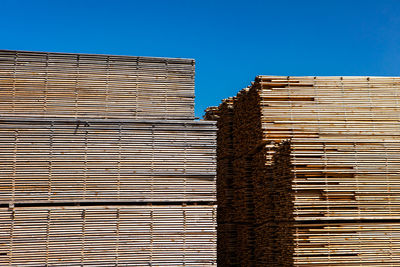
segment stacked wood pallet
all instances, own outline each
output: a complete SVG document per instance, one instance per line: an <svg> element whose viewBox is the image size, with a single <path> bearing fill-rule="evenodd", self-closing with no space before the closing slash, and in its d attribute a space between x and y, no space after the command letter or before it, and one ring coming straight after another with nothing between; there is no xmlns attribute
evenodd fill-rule
<svg viewBox="0 0 400 267"><path fill-rule="evenodd" d="M216 264L216 156L216 127L214 122L194 121L193 104L194 60L174 59L7 51L0 52L0 266L210 266Z"/></svg>
<svg viewBox="0 0 400 267"><path fill-rule="evenodd" d="M394 77L297 77L259 76L250 87L242 90L235 98L224 101L218 110L218 123L222 123L224 110L222 106L229 102L233 110L233 125L230 134L218 132L218 136L232 134L233 151L225 149L233 158L234 173L231 175L218 166L218 180L229 175L233 181L234 195L243 195L241 188L247 188L248 198L240 197L242 210L232 209L232 217L241 217L242 224L253 229L246 237L249 250L253 252L249 257L249 266L400 266L400 249L398 225L400 221L400 185L398 181L400 174L400 163L398 155L400 151L400 78ZM242 249L239 244L247 243L239 240L235 248L237 255ZM240 222L235 222L238 228L242 227ZM218 165L222 162L218 155Z"/></svg>

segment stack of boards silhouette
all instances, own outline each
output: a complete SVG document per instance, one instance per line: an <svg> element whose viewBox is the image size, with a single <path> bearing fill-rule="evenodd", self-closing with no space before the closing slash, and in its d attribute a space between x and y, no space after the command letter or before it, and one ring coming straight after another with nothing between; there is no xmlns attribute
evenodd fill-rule
<svg viewBox="0 0 400 267"><path fill-rule="evenodd" d="M212 122L194 120L194 59L179 59L8 51L0 51L0 255L0 266L207 266L216 265L216 124Z"/></svg>
<svg viewBox="0 0 400 267"><path fill-rule="evenodd" d="M398 182L400 174L400 133L400 78L394 77L297 77L259 76L250 87L242 90L237 96L222 103L218 110L218 124L224 123L223 107L227 102L232 108L232 129L230 133L218 133L218 150L222 149L232 157L233 175L219 165L222 159L217 153L218 179L233 179L232 183L226 186L225 191L233 191L235 195L243 196L243 188L247 188L247 197L240 197L242 204L233 203L230 215L236 228L236 233L223 236L227 245L230 239L239 238L234 249L238 256L243 249L240 244L248 244L249 257L244 257L240 264L262 266L395 266L400 264L400 186ZM220 147L220 136L231 134L233 141L233 148ZM217 252L222 255L233 249L217 244L226 250ZM240 231L250 233L246 236L235 234ZM219 231L218 242L224 242L221 238ZM219 180L216 184L228 184ZM220 218L228 214L218 214ZM249 227L254 231L247 231Z"/></svg>

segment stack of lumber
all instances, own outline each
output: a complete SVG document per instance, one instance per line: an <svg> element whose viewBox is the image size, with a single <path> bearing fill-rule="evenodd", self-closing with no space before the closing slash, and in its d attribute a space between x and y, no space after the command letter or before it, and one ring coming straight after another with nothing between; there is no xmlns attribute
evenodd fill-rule
<svg viewBox="0 0 400 267"><path fill-rule="evenodd" d="M226 112L222 107L228 103L231 107L233 125L230 133L218 133L218 150L220 145L220 136L231 134L234 148L223 149L232 156L233 175L219 167L221 160L218 153L218 179L233 179L232 187L227 186L243 204L234 204L228 215L217 214L222 217L230 216L239 220L233 221L237 231L247 232L248 236L234 235L228 238L240 238L233 249L237 255L244 250L240 244L247 244L249 253L247 266L400 266L400 232L398 228L400 221L400 163L399 159L400 145L400 78L394 77L299 77L259 76L249 88L244 89L235 97L224 101L218 109L218 124L223 123ZM229 250L225 247L217 253L224 254ZM218 225L218 229L232 227L227 225ZM218 242L223 242L222 237L218 236ZM233 266L226 261L224 266ZM225 184L221 180L216 184Z"/></svg>
<svg viewBox="0 0 400 267"><path fill-rule="evenodd" d="M154 119L183 119L190 120L194 119L194 59L179 59L102 55L52 53L15 51L0 50L0 114L4 113L16 116L51 116L80 118L84 117L137 119L141 118Z"/></svg>
<svg viewBox="0 0 400 267"><path fill-rule="evenodd" d="M6 51L0 52L0 266L210 266L216 264L216 122L194 121L193 98L194 60L175 59Z"/></svg>

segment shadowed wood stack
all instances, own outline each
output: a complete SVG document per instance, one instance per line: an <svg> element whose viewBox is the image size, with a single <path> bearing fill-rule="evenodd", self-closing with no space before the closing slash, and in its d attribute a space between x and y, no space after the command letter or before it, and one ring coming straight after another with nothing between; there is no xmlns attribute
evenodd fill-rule
<svg viewBox="0 0 400 267"><path fill-rule="evenodd" d="M237 222L237 227L253 229L246 238L255 243L247 242L249 250L254 252L248 266L396 266L400 264L400 249L398 225L400 221L400 167L398 156L400 149L400 78L394 77L297 77L259 76L249 88L243 89L233 100L233 125L230 133L234 141L232 152L234 171L232 175L218 167L218 180L229 175L235 184L249 183L241 186L249 190L249 199L240 196L242 209L232 209L231 217L241 217L243 227ZM226 100L218 109L219 114L218 123L222 123L221 107L232 100ZM239 187L234 187L234 195L243 195ZM237 241L236 254L243 250ZM228 135L219 131L217 136ZM222 162L218 155L218 165ZM219 180L216 184L225 184ZM223 217L230 215L218 214Z"/></svg>
<svg viewBox="0 0 400 267"><path fill-rule="evenodd" d="M214 122L195 121L193 111L194 89L194 61L190 59L178 59L6 51L0 51L0 257L0 266L210 266L216 264L216 156L216 127Z"/></svg>

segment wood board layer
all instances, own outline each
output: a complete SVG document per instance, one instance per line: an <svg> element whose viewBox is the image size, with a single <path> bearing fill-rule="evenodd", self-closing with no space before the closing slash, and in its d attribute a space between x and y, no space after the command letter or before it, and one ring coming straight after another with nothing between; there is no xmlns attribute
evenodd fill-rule
<svg viewBox="0 0 400 267"><path fill-rule="evenodd" d="M400 219L400 162L399 158L400 144L397 140L381 142L360 140L351 142L347 139L341 139L325 141L319 140L312 142L308 140L293 139L291 146L291 159L293 178L291 183L294 194L294 220L335 220L358 219Z"/></svg>
<svg viewBox="0 0 400 267"><path fill-rule="evenodd" d="M0 175L1 179L0 196L0 203L20 203L24 202L39 203L57 202L156 201L215 201L215 168L216 131L214 122L206 122L131 120L119 121L103 119L82 121L71 119L40 119L2 118L0 122Z"/></svg>
<svg viewBox="0 0 400 267"><path fill-rule="evenodd" d="M296 244L294 248L294 265L307 266L346 266L396 266L400 264L400 222L384 222L378 221L360 222L354 221L352 222L330 222L299 224L292 225Z"/></svg>
<svg viewBox="0 0 400 267"><path fill-rule="evenodd" d="M66 117L127 118L139 119L143 118L156 119L194 119L194 60L190 59L159 58L124 56L33 52L0 50L0 115L6 114L16 116L33 116L46 117L51 116Z"/></svg>
<svg viewBox="0 0 400 267"><path fill-rule="evenodd" d="M89 206L31 207L8 209L0 209L0 266L7 266L211 266L216 264L216 207L212 205L186 206L176 205L150 206Z"/></svg>

